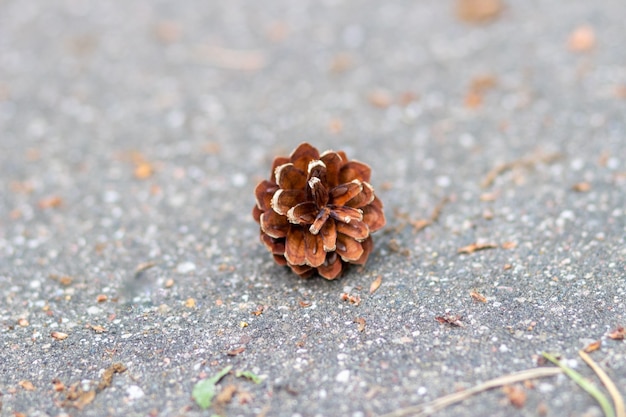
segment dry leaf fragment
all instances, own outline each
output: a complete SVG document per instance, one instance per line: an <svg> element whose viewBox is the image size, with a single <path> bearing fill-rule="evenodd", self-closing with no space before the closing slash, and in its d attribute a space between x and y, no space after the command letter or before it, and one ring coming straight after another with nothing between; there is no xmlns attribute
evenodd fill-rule
<svg viewBox="0 0 626 417"><path fill-rule="evenodd" d="M88 326L97 333L102 333L106 332L106 330L103 326L99 325L93 325L89 324Z"/></svg>
<svg viewBox="0 0 626 417"><path fill-rule="evenodd" d="M265 307L262 305L258 305L256 310L251 312L252 315L259 316L264 313Z"/></svg>
<svg viewBox="0 0 626 417"><path fill-rule="evenodd" d="M442 316L439 316L435 317L435 320L442 324L446 324L450 325L454 327L465 327L465 325L461 322L462 316L457 314L453 314L447 313Z"/></svg>
<svg viewBox="0 0 626 417"><path fill-rule="evenodd" d="M365 329L366 324L366 320L365 319L361 317L358 317L353 320L353 321L358 324L358 326L357 328L359 332L363 332Z"/></svg>
<svg viewBox="0 0 626 417"><path fill-rule="evenodd" d="M61 197L57 196L48 196L50 197L42 198L38 203L38 207L41 209L57 208L63 204L63 201Z"/></svg>
<svg viewBox="0 0 626 417"><path fill-rule="evenodd" d="M230 356L236 356L240 354L245 351L245 347L241 346L241 347L233 349L229 351L227 351L227 355Z"/></svg>
<svg viewBox="0 0 626 417"><path fill-rule="evenodd" d="M470 294L471 298L475 300L480 302L485 303L487 302L487 298L483 295L474 290L470 292Z"/></svg>
<svg viewBox="0 0 626 417"><path fill-rule="evenodd" d="M179 23L175 21L166 20L157 23L154 28L154 34L159 41L165 44L169 44L173 43L177 41L181 38L182 32L181 27Z"/></svg>
<svg viewBox="0 0 626 417"><path fill-rule="evenodd" d="M233 384L225 386L215 398L214 402L215 406L218 410L222 407L231 402L234 396L237 391L237 387Z"/></svg>
<svg viewBox="0 0 626 417"><path fill-rule="evenodd" d="M382 282L382 275L378 275L375 280L371 283L369 290L369 293L372 294L377 291L380 286Z"/></svg>
<svg viewBox="0 0 626 417"><path fill-rule="evenodd" d="M64 340L68 338L68 334L66 333L56 331L52 331L54 332L51 332L51 337L52 337L57 340Z"/></svg>
<svg viewBox="0 0 626 417"><path fill-rule="evenodd" d="M602 341L600 339L589 344L585 347L584 347L583 351L587 353L590 353L599 349L600 349Z"/></svg>
<svg viewBox="0 0 626 417"><path fill-rule="evenodd" d="M580 182L578 183L577 183L572 186L572 190L578 192L587 192L591 190L591 184L587 182Z"/></svg>
<svg viewBox="0 0 626 417"><path fill-rule="evenodd" d="M375 89L369 93L367 97L370 104L376 107L383 109L388 107L393 103L393 98L389 91L382 89Z"/></svg>
<svg viewBox="0 0 626 417"><path fill-rule="evenodd" d="M361 301L361 297L357 295L351 295L347 293L343 292L345 293L342 293L340 297L341 297L342 301L347 301L356 306L358 306L359 305Z"/></svg>
<svg viewBox="0 0 626 417"><path fill-rule="evenodd" d="M488 249L497 248L498 245L497 245L493 243L475 243L459 248L457 252L459 254L469 254L473 253L477 251Z"/></svg>
<svg viewBox="0 0 626 417"><path fill-rule="evenodd" d="M309 301L303 300L299 300L299 304L302 308L306 308L311 306L313 304Z"/></svg>
<svg viewBox="0 0 626 417"><path fill-rule="evenodd" d="M114 363L105 370L100 381L98 385L97 390L99 392L110 386L112 382L113 375L118 373L122 373L126 371L127 367L121 363Z"/></svg>
<svg viewBox="0 0 626 417"><path fill-rule="evenodd" d="M501 247L504 249L512 249L517 247L517 243L516 242L508 241L503 243L502 243Z"/></svg>
<svg viewBox="0 0 626 417"><path fill-rule="evenodd" d="M18 385L22 388L27 391L34 391L35 389L35 388L32 382L28 380L22 380L18 382Z"/></svg>
<svg viewBox="0 0 626 417"><path fill-rule="evenodd" d="M143 162L135 167L134 171L134 175L136 178L141 180L149 178L153 174L154 170L154 169L151 164L147 162Z"/></svg>
<svg viewBox="0 0 626 417"><path fill-rule="evenodd" d="M472 23L482 23L493 19L499 16L504 8L501 0L456 0L456 13L459 19Z"/></svg>
<svg viewBox="0 0 626 417"><path fill-rule="evenodd" d="M64 385L59 379L55 378L52 381L54 391L59 392L66 390Z"/></svg>
<svg viewBox="0 0 626 417"><path fill-rule="evenodd" d="M626 330L624 327L620 326L608 334L608 338L615 340L624 340L624 339L626 335Z"/></svg>
<svg viewBox="0 0 626 417"><path fill-rule="evenodd" d="M578 52L586 52L592 49L595 45L595 34L594 30L591 26L587 25L582 25L574 30L570 35L568 39L568 46L571 51Z"/></svg>
<svg viewBox="0 0 626 417"><path fill-rule="evenodd" d="M506 395L511 404L517 408L521 408L525 405L526 399L526 395L525 391L521 388L516 386L505 385L502 390Z"/></svg>
<svg viewBox="0 0 626 417"><path fill-rule="evenodd" d="M82 391L77 400L72 403L72 407L73 406L79 410L81 410L95 399L96 394L95 390L90 390L88 391Z"/></svg>

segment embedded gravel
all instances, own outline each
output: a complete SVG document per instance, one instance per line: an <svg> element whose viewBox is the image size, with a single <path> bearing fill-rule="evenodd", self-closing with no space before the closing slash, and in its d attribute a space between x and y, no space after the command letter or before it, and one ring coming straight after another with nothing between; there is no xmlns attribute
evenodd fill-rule
<svg viewBox="0 0 626 417"><path fill-rule="evenodd" d="M167 1L3 0L0 7L0 416L205 416L219 411L228 416L375 416L422 403L499 376L534 367L542 351L550 351L599 384L576 352L597 339L602 347L591 355L626 394L626 343L606 335L626 323L626 30L624 0L507 2L507 7L493 21L478 23L459 20L452 2L434 1ZM273 156L287 154L301 142L341 150L373 167L373 184L385 204L388 226L375 236L376 247L365 268L351 268L339 281L302 280L276 264L258 240L258 227L251 217L254 184L268 175ZM521 409L511 405L500 388L440 411L437 416L601 416L596 402L567 378L559 375L522 386L527 397ZM260 385L231 373L218 386L236 385L235 398L217 410L202 411L190 397L194 384L228 366L263 377ZM127 367L80 410L66 402L67 388L93 390L115 362ZM460 255L459 248L483 242L497 246ZM439 323L435 317L459 315L463 328ZM442 201L439 215L428 227L416 229ZM362 299L359 305L341 299L344 292ZM370 295L370 284L382 275L382 286ZM469 296L472 290L487 297L484 303ZM492 184L480 185L498 166Z"/></svg>

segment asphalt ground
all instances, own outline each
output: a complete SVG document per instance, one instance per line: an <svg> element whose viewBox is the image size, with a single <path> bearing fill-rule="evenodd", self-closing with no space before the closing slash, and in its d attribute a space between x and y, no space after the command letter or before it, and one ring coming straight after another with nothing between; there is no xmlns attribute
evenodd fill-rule
<svg viewBox="0 0 626 417"><path fill-rule="evenodd" d="M626 344L608 336L626 322L626 50L625 1L507 1L504 8L484 22L456 10L452 1L268 1L0 1L0 5L0 396L2 416L330 416L376 416L425 402L523 369L536 368L542 351L552 352L599 386L599 381L578 356L578 350L600 339L601 347L590 354L626 393ZM323 149L341 150L373 167L372 183L385 205L387 227L375 235L375 249L365 267L351 269L338 281L296 278L287 268L276 266L258 239L258 226L251 217L254 184L268 176L273 156L287 154L303 140ZM564 375L485 392L436 413L440 416L602 416L595 401ZM210 410L202 411L190 396L196 383L231 365L233 370L218 383L218 392L236 391L230 403L226 394ZM257 384L235 371L249 371L263 380ZM458 253L473 243L486 246L472 253ZM370 295L370 285L381 276L381 286Z"/></svg>

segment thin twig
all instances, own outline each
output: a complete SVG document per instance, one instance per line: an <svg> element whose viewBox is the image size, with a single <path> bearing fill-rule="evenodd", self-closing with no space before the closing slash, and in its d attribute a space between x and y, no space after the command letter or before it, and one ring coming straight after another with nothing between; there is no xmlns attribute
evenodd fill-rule
<svg viewBox="0 0 626 417"><path fill-rule="evenodd" d="M501 386L521 382L526 380L557 375L563 372L560 368L533 368L493 379L463 391L444 396L427 403L402 409L386 414L381 417L409 417L407 416L417 417L429 415L468 398L474 395Z"/></svg>
<svg viewBox="0 0 626 417"><path fill-rule="evenodd" d="M594 385L583 377L580 373L567 366L550 354L543 352L542 356L562 369L565 373L571 379L590 395L598 402L606 417L615 417L615 413L611 404L607 397Z"/></svg>
<svg viewBox="0 0 626 417"><path fill-rule="evenodd" d="M615 407L616 417L626 417L626 409L624 400L619 391L614 383L599 365L585 352L581 350L579 354L581 357L587 364L596 373L598 377L607 389L613 400Z"/></svg>
<svg viewBox="0 0 626 417"><path fill-rule="evenodd" d="M521 167L531 167L539 163L550 163L561 157L561 154L557 153L547 154L533 155L509 162L498 165L488 172L480 185L483 189L491 186L497 177L507 171Z"/></svg>

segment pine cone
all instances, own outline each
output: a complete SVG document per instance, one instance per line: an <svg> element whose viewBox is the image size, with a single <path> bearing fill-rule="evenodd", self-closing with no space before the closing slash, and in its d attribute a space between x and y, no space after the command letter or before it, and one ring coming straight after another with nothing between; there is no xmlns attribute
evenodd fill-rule
<svg viewBox="0 0 626 417"><path fill-rule="evenodd" d="M281 265L287 265L299 276L308 277L317 272L326 279L335 279L341 274L347 264L364 264L373 248L372 233L386 225L382 203L375 195L370 182L371 168L365 164L357 161L349 161L344 152L327 151L320 155L317 149L307 143L303 143L288 157L275 157L270 180L264 180L255 188L256 204L253 210L253 217L260 225L260 238L273 255L276 262Z"/></svg>

